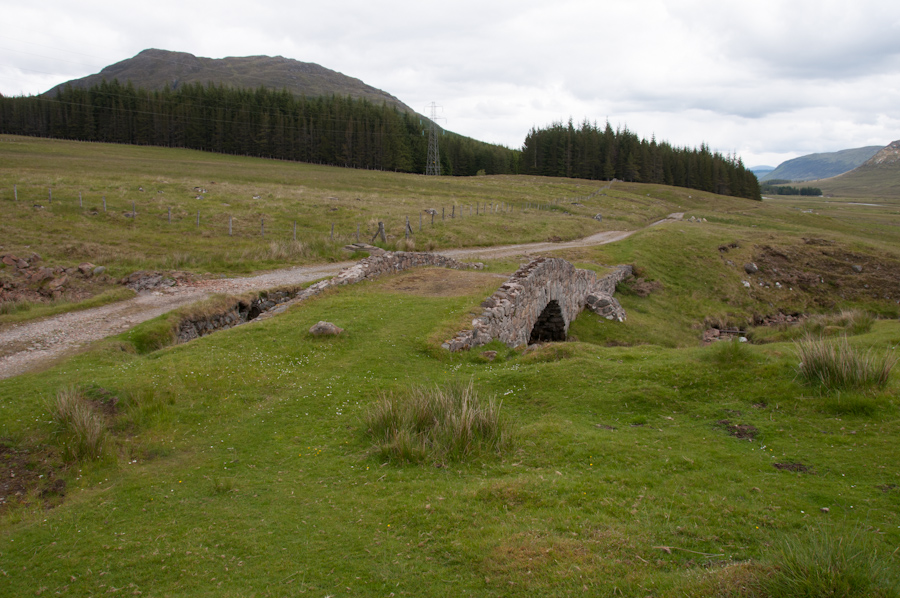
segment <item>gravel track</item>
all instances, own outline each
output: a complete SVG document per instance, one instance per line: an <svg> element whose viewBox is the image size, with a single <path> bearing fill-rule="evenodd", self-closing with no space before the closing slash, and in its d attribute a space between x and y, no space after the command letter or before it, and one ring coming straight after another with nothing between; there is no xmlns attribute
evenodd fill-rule
<svg viewBox="0 0 900 598"><path fill-rule="evenodd" d="M0 380L46 367L62 357L70 355L89 343L123 332L140 323L184 305L203 299L215 293L233 294L307 282L336 275L342 269L355 263L350 261L329 264L288 268L241 278L201 280L157 291L145 292L132 299L96 308L62 314L41 320L11 325L0 330ZM445 250L441 253L457 259L494 259L517 256L527 256L560 249L584 247L615 242L630 236L636 231L607 231L571 242L549 243L535 243L489 247ZM657 223L681 219L684 214L676 213Z"/></svg>

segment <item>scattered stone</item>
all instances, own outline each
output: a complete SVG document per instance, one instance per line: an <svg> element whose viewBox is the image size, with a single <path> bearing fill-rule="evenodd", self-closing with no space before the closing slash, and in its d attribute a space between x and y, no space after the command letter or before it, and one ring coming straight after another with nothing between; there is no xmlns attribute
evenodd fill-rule
<svg viewBox="0 0 900 598"><path fill-rule="evenodd" d="M851 266L852 270L857 273L861 273L863 271L863 267L861 265L855 264Z"/></svg>
<svg viewBox="0 0 900 598"><path fill-rule="evenodd" d="M98 266L93 269L92 274L94 276L98 276L105 273L106 271L106 267L104 266Z"/></svg>
<svg viewBox="0 0 900 598"><path fill-rule="evenodd" d="M603 215L598 213L592 218L598 221L602 221L603 217L601 216Z"/></svg>
<svg viewBox="0 0 900 598"><path fill-rule="evenodd" d="M341 334L345 330L329 322L324 321L320 321L309 329L310 334L317 336L324 336L328 335L335 336Z"/></svg>
<svg viewBox="0 0 900 598"><path fill-rule="evenodd" d="M93 272L96 267L95 265L87 262L79 264L78 269L82 275L87 276L92 276Z"/></svg>
<svg viewBox="0 0 900 598"><path fill-rule="evenodd" d="M752 262L751 262L744 265L744 269L747 274L753 274L758 272L758 268L756 264Z"/></svg>
<svg viewBox="0 0 900 598"><path fill-rule="evenodd" d="M827 507L823 507L819 510L824 513L827 513L831 510Z"/></svg>
<svg viewBox="0 0 900 598"><path fill-rule="evenodd" d="M48 284L48 288L52 291L60 290L68 281L68 276L64 274L60 277L53 280Z"/></svg>
<svg viewBox="0 0 900 598"><path fill-rule="evenodd" d="M497 351L491 350L490 351L486 351L482 353L482 356L486 358L487 360L492 361L497 358Z"/></svg>
<svg viewBox="0 0 900 598"><path fill-rule="evenodd" d="M39 284L45 281L50 280L54 277L53 269L49 268L43 267L33 273L29 279L30 283L37 283Z"/></svg>

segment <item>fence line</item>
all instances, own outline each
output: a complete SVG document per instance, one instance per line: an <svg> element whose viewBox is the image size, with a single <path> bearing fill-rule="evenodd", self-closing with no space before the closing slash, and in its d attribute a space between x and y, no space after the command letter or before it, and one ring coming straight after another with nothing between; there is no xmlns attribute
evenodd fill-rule
<svg viewBox="0 0 900 598"><path fill-rule="evenodd" d="M465 208L468 207L468 217L476 216L521 214L529 210L547 210L560 200L551 200L545 204L525 202L517 206L505 202L475 202L473 215L473 203L452 204L450 213L446 212L446 206L441 206L441 222L448 220L465 219ZM153 209L147 208L146 212L138 211L135 200L124 199L123 202L131 202L131 212L126 211L122 214L134 226L148 218L164 219L167 225L177 226L188 221L185 214L180 216L177 213L173 222L172 206L166 206L165 212L158 212L162 207ZM280 236L281 229L270 224L268 232L266 228L265 217L261 217L258 232L253 233L249 223L251 217L245 218L247 225L236 224L234 215L228 214L227 236L274 238ZM78 191L77 203L66 204L66 199L57 194L55 207L53 203L53 188L48 186L47 199L49 209L77 209L84 210L84 202L90 200L83 191ZM361 225L357 223L356 232L343 235L335 229L336 225L333 221L330 225L330 234L317 229L307 231L309 236L322 235L334 243L335 237L347 239L355 237L359 243L361 234ZM398 239L403 235L406 239L415 236L409 215L399 217L397 227L403 229L402 233L392 235ZM227 215L219 213L202 218L202 209L197 209L194 228L199 231L203 223L221 221ZM425 208L419 212L419 231L423 230L425 213L431 215L430 224L434 228L437 209ZM294 219L285 236L297 241L297 221ZM104 213L116 212L116 208L108 203L105 195L101 195L102 209ZM19 197L18 184L13 185L13 201L19 203L26 204L27 200ZM387 230L382 219L376 237ZM203 225L203 230L217 230L214 224L207 227ZM45 208L39 203L34 203L33 207L39 209ZM94 209L93 214L100 213Z"/></svg>

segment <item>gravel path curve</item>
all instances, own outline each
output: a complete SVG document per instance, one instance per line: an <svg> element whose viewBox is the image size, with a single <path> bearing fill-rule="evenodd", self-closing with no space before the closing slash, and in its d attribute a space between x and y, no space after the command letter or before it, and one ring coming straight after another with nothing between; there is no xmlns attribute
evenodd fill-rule
<svg viewBox="0 0 900 598"><path fill-rule="evenodd" d="M287 268L242 278L202 280L157 291L145 292L132 299L96 308L69 313L6 327L0 331L0 380L44 367L94 341L123 332L140 323L184 305L203 299L215 293L239 293L307 282L335 275L341 270L355 262L339 262L330 264ZM441 253L457 259L477 260L531 255L558 249L584 247L615 242L630 236L636 231L608 231L570 242L552 243L535 243L489 247L445 250ZM654 224L681 219L684 214L676 213Z"/></svg>

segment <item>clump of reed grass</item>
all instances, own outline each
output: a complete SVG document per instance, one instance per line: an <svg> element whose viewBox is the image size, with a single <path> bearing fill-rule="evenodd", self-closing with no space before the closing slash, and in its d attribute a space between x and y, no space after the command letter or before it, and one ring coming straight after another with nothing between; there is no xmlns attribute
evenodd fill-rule
<svg viewBox="0 0 900 598"><path fill-rule="evenodd" d="M374 443L373 451L378 457L403 463L443 462L449 460L457 460L481 453L499 453L511 446L511 430L501 415L501 405L492 398L484 399L478 394L471 379L468 383L454 382L441 387L415 387L402 396L385 395L371 407L363 418L366 432Z"/></svg>
<svg viewBox="0 0 900 598"><path fill-rule="evenodd" d="M712 362L721 366L734 366L749 363L752 359L752 352L748 346L748 342L742 342L737 338L732 340L715 342L709 350L708 357Z"/></svg>
<svg viewBox="0 0 900 598"><path fill-rule="evenodd" d="M796 344L797 355L800 361L798 372L801 379L808 384L819 386L829 391L844 390L858 390L874 388L883 388L887 385L891 370L897 361L897 357L891 353L879 354L871 350L862 352L852 347L845 336L832 341L810 336Z"/></svg>
<svg viewBox="0 0 900 598"><path fill-rule="evenodd" d="M891 562L890 554L879 554L869 539L860 530L822 527L798 536L794 535L784 538L774 552L771 574L760 579L762 595L773 598L855 597L900 597L900 587L895 573L897 564Z"/></svg>
<svg viewBox="0 0 900 598"><path fill-rule="evenodd" d="M56 426L56 436L66 459L71 461L94 460L101 457L107 440L107 428L103 415L97 412L93 404L76 388L71 387L58 391L50 406L51 415Z"/></svg>

